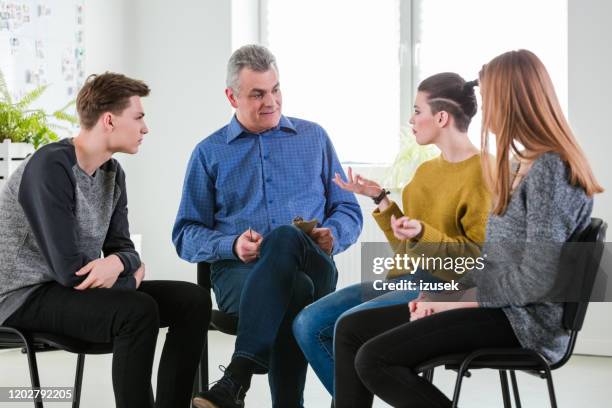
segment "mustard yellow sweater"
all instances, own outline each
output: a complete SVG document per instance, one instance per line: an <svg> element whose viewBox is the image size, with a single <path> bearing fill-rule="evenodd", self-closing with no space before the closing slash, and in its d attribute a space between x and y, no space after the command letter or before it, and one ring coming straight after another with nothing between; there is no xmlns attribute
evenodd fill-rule
<svg viewBox="0 0 612 408"><path fill-rule="evenodd" d="M441 156L423 163L417 169L411 182L402 191L403 213L395 202L382 212L377 209L373 212L373 216L396 253L418 257L422 255L442 258L464 256L478 257L485 238L485 228L491 206L491 198L482 176L480 155L475 155L461 162L453 163L447 161ZM420 221L424 227L419 239L400 241L393 234L390 224L392 214L397 218L404 215ZM461 277L451 271L440 269L430 271L434 276L447 281ZM386 278L393 278L406 273L405 271L391 270Z"/></svg>

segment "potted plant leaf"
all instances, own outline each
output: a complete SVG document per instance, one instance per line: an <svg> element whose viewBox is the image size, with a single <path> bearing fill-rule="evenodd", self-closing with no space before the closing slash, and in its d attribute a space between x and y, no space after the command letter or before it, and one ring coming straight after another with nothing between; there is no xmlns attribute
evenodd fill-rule
<svg viewBox="0 0 612 408"><path fill-rule="evenodd" d="M393 163L387 172L385 180L385 185L394 190L398 191L402 189L411 179L418 166L422 163L436 156L436 149L431 146L424 146L418 145L410 131L410 127L402 127L400 133L400 149Z"/></svg>
<svg viewBox="0 0 612 408"><path fill-rule="evenodd" d="M60 109L52 113L48 113L42 109L32 109L31 105L46 91L48 85L39 86L25 95L19 101L13 101L3 74L0 69L0 186L24 159L36 149L41 146L59 139L57 131L70 132L70 127L78 123L77 117L66 112L75 102L73 100Z"/></svg>

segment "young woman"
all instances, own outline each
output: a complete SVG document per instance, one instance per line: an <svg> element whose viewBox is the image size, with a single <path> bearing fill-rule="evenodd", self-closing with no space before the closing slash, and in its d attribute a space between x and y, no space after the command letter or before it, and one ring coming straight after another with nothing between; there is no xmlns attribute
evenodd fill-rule
<svg viewBox="0 0 612 408"><path fill-rule="evenodd" d="M337 176L336 183L344 189L375 199L379 205L372 215L397 253L420 255L431 250L431 244L435 243L437 256L451 256L459 253L476 256L484 239L485 224L490 206L490 197L482 176L479 152L467 136L468 125L478 109L473 89L477 81L467 82L455 73L441 73L425 79L420 85L416 96L414 113L410 121L417 142L421 145L435 144L441 151L441 156L420 165L413 179L402 191L403 212L396 203L388 199L383 188L377 183L353 174L349 167L349 179L346 183ZM329 295L304 309L294 321L293 327L295 336L306 357L328 391L333 395L333 339L334 327L340 315L374 307L406 303L417 296L418 291L374 291L371 282L350 286ZM412 275L392 269L387 279L438 282L449 281L458 277L444 270L418 271ZM401 232L392 230L392 225L405 225Z"/></svg>
<svg viewBox="0 0 612 408"><path fill-rule="evenodd" d="M336 407L370 407L374 393L393 406L412 407L451 407L451 402L443 393L412 370L418 364L439 355L468 352L482 347L525 347L539 351L551 362L557 362L564 353L569 337L562 325L562 304L531 299L527 293L545 293L554 282L560 255L561 243L588 225L592 208L592 195L602 191L572 133L560 107L549 76L541 61L532 52L521 50L502 54L484 66L479 76L483 103L482 149L484 172L490 182L494 200L493 210L488 222L484 252L500 243L523 243L521 253L500 254L482 270L468 273L464 282L474 284L477 302L431 302L426 295L410 303L409 310L403 305L369 310L345 316L338 324L336 335ZM496 134L497 155L494 166L488 166L488 133ZM510 153L518 159L517 171L511 172ZM542 247L535 243L548 243L546 254L536 253Z"/></svg>

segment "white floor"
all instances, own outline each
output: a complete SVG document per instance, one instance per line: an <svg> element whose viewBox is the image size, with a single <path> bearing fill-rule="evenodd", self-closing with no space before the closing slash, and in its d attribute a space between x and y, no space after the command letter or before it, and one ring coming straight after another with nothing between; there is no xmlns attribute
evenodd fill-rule
<svg viewBox="0 0 612 408"><path fill-rule="evenodd" d="M603 408L612 406L612 357L574 356L566 366L554 373L555 384L560 407L574 407ZM85 408L108 408L114 406L111 381L111 362L109 354L104 356L87 356L85 367L81 406ZM461 397L462 407L489 408L502 406L498 374L493 371L476 371L473 376L465 381ZM42 386L72 386L76 356L60 351L40 353L38 359ZM18 386L28 386L29 380L26 359L18 350L2 350L0 354L0 387ZM519 372L518 379L522 395L523 407L547 407L548 403L545 381ZM233 349L233 337L211 331L209 348L211 380L215 379L221 374L216 367L220 364L226 365ZM310 408L327 408L330 404L330 398L313 373L309 371L305 396L305 407ZM251 390L247 394L246 405L250 408L265 408L271 406L266 376L255 376ZM450 395L454 384L454 373L437 370L433 382ZM32 406L32 404L0 402L1 408L20 408ZM47 403L49 407L70 407L69 403ZM162 331L157 350L161 350L164 336ZM376 401L374 407L387 407L380 401Z"/></svg>

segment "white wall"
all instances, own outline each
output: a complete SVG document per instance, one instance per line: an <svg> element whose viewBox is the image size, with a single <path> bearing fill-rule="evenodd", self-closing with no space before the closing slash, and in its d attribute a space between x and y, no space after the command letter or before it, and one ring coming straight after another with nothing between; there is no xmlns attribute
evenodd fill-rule
<svg viewBox="0 0 612 408"><path fill-rule="evenodd" d="M126 69L126 58L128 51L125 40L129 28L127 24L126 2L121 0L84 0L84 30L85 56L85 76L106 71L119 72L123 73Z"/></svg>
<svg viewBox="0 0 612 408"><path fill-rule="evenodd" d="M203 138L226 123L231 116L231 110L224 96L225 66L231 52L231 5L229 1L210 1L186 0L173 4L160 0L86 0L86 19L87 68L89 72L115 70L145 81L152 90L151 95L143 100L149 132L138 154L134 156L118 156L127 173L129 217L132 233L142 234L143 255L149 279L175 279L195 281L195 267L179 259L171 242L171 231L178 207L186 165L192 149Z"/></svg>
<svg viewBox="0 0 612 408"><path fill-rule="evenodd" d="M569 120L576 134L589 159L598 180L607 191L596 197L593 215L603 219L612 225L612 136L609 125L610 115L612 111L612 82L609 78L612 74L612 27L609 22L612 11L612 3L608 0L569 0L569 48L568 52L569 64L568 68L569 80ZM577 351L592 354L601 354L612 355L612 303L595 303L590 306L583 331L579 337ZM608 241L612 241L612 228L608 233Z"/></svg>
<svg viewBox="0 0 612 408"><path fill-rule="evenodd" d="M253 43L260 43L260 13L262 12L259 0L231 0L232 23L232 28L231 32L232 38L232 51L243 45Z"/></svg>
<svg viewBox="0 0 612 408"><path fill-rule="evenodd" d="M202 139L227 122L231 114L224 92L226 62L231 52L231 3L224 1L183 1L172 6L165 0L131 0L128 7L128 14L136 16L128 65L130 72L136 77L144 79L152 89L151 96L146 99L145 105L150 132L139 155L124 159L129 184L132 230L143 235L143 252L150 278L196 280L195 267L179 259L171 242L171 231L179 204L186 165L194 146Z"/></svg>

